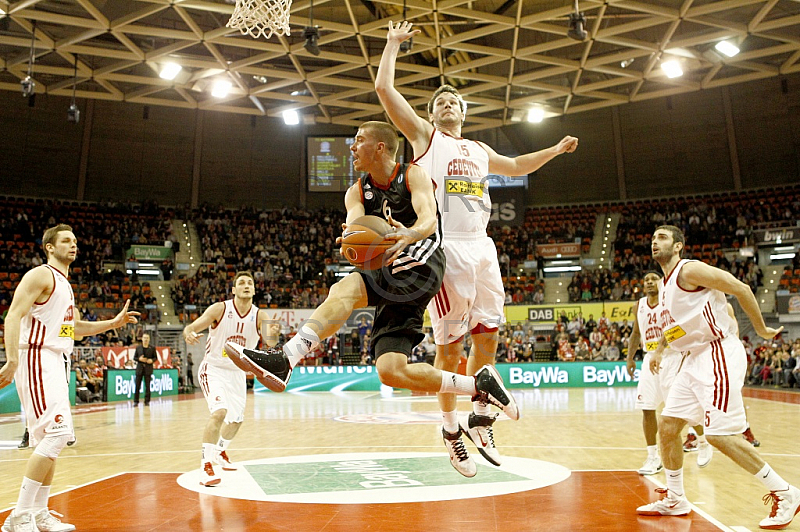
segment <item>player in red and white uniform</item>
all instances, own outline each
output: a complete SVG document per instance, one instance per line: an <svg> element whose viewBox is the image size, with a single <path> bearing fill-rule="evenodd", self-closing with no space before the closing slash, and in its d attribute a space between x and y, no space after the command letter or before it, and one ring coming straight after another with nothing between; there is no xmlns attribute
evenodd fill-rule
<svg viewBox="0 0 800 532"><path fill-rule="evenodd" d="M663 333L662 343L682 352L689 351L667 397L659 429L667 486L661 500L639 507L636 512L643 515L685 515L691 512L691 505L685 496L682 470L683 454L680 436L681 430L686 423L696 424L703 423L708 441L761 482L769 491L765 499L773 504L771 513L759 523L762 528L779 529L787 527L800 507L800 490L786 482L762 459L757 450L739 436L747 427L741 391L747 364L745 350L737 334L737 324L728 312L725 293L735 296L758 334L767 340L774 337L783 330L767 327L751 288L727 272L698 261L680 259L685 243L683 232L675 226L666 225L657 228L652 237L652 255L666 274L660 291L660 322ZM657 367L659 360L656 354L651 367Z"/></svg>
<svg viewBox="0 0 800 532"><path fill-rule="evenodd" d="M14 294L5 322L6 362L0 370L0 389L14 381L25 415L30 444L36 447L28 462L17 505L1 527L4 532L14 532L26 530L75 531L74 525L62 522L48 510L48 500L55 469L55 462L60 452L74 437L69 397L70 358L76 336L90 336L137 321L138 312L127 312L129 301L115 319L93 322L82 321L76 314L73 291L68 280L69 267L77 255L77 240L70 226L62 224L46 230L41 242L48 262L32 269L23 276Z"/></svg>
<svg viewBox="0 0 800 532"><path fill-rule="evenodd" d="M638 471L640 475L650 475L658 473L663 467L657 444L658 423L656 413L657 408L665 402L674 379L681 367L682 353L668 347L663 350L658 373L650 369L652 359L660 343L662 333L659 317L659 283L662 277L659 272L651 271L645 274L642 284L645 297L639 299L636 305L636 318L630 338L627 360L628 373L632 378L635 368L634 355L639 345L645 353L642 363L638 382L636 408L641 409L643 414L643 430L647 447L648 456L644 464ZM698 446L698 467L706 467L713 457L713 451L705 439L702 425L698 425L695 429L700 438Z"/></svg>
<svg viewBox="0 0 800 532"><path fill-rule="evenodd" d="M276 320L268 318L266 311L258 309L253 303L255 291L254 280L250 272L240 272L235 275L232 288L233 298L210 306L199 318L185 328L183 334L187 344L196 344L203 335L198 332L209 329L204 358L199 367L198 378L211 414L204 431L201 463L202 477L201 484L208 486L219 484L221 480L214 470L214 464L225 470L236 470L237 466L230 461L227 455L227 448L239 429L243 420L246 403L246 374L232 363L223 349L227 341L251 348L256 348L261 340L262 325L267 324L269 328L266 338L268 345L275 346L280 329Z"/></svg>
<svg viewBox="0 0 800 532"><path fill-rule="evenodd" d="M428 105L429 121L420 117L394 86L396 57L401 43L420 31L411 29L412 24L404 21L395 26L390 21L387 42L376 78L376 91L390 118L412 145L416 164L426 170L436 184L436 198L442 215L444 243L447 265L441 291L428 305L437 346L435 367L455 372L463 355L462 338L468 331L472 334L473 346L467 363L467 374L472 375L486 364L494 364L497 349L498 329L504 321L504 290L495 244L485 233L491 212L491 202L486 177L491 174L519 176L533 172L559 154L575 151L579 139L568 136L551 148L513 158L502 156L485 144L461 138L461 130L466 114L466 104L455 88L445 84L435 92ZM493 442L492 424L494 420L488 406L474 401L474 413L459 420L455 394L438 394L443 417L444 441L450 452L452 465L465 476L474 476L476 467L459 436L464 432L474 442L483 456L493 464L500 465L501 458Z"/></svg>

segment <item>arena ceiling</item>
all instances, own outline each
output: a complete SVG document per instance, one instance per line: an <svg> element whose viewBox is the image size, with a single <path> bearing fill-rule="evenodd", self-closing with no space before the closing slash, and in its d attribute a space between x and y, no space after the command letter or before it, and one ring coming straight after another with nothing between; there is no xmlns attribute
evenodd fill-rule
<svg viewBox="0 0 800 532"><path fill-rule="evenodd" d="M74 86L77 97L278 117L284 110L297 109L306 124L328 123L354 126L383 115L373 85L389 21L410 20L423 32L414 39L412 50L399 58L396 86L421 113L433 88L444 82L457 86L471 106L465 132L477 131L521 121L531 107L542 107L549 117L800 72L800 1L789 0L580 0L578 9L586 15L588 37L583 43L566 36L573 0L313 0L294 0L291 9L291 35L256 39L225 27L234 5L216 0L0 0L0 90L20 91L20 81L27 76L32 36L35 29L33 77L37 92L71 97ZM320 33L318 57L304 50L303 28L313 23ZM220 77L229 80L233 89L225 98L212 97L210 87ZM678 60L685 74L670 80L659 66L668 59ZM741 53L730 58L716 52L713 46L723 39L738 45ZM173 81L161 79L158 72L167 61L184 67Z"/></svg>

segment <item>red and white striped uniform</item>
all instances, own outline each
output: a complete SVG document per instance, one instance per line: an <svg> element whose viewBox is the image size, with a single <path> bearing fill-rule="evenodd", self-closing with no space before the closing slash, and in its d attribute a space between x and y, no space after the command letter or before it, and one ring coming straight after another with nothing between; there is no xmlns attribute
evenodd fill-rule
<svg viewBox="0 0 800 532"><path fill-rule="evenodd" d="M645 354L642 362L637 389L637 396L636 407L643 410L656 410L661 404L665 402L674 379L680 367L682 357L680 352L668 347L663 352L659 373L655 374L650 371L650 364L653 354L658 347L662 336L661 326L659 322L660 306L657 302L652 308L646 296L638 301L636 317L641 338L641 345ZM636 346L630 346L629 349L636 349Z"/></svg>
<svg viewBox="0 0 800 532"><path fill-rule="evenodd" d="M442 218L445 257L447 264L441 290L429 303L427 308L431 318L436 345L456 343L467 331L484 332L496 330L505 320L504 307L505 293L495 245L485 232L491 213L491 201L486 178L489 174L489 155L481 143L458 137L439 131L433 131L427 151L414 162L425 170L436 183L435 195Z"/></svg>
<svg viewBox="0 0 800 532"><path fill-rule="evenodd" d="M209 329L204 358L199 368L198 378L211 413L221 409L227 409L226 422L242 422L246 401L246 374L231 362L224 350L225 343L232 342L250 348L256 348L261 338L258 328L258 307L252 304L244 315L239 314L232 299L224 301L224 311L219 321Z"/></svg>
<svg viewBox="0 0 800 532"><path fill-rule="evenodd" d="M664 335L670 346L685 352L689 352L680 371L673 384L662 415L681 418L693 424L703 423L707 435L729 435L741 433L746 429L746 421L741 392L747 366L745 349L738 337L736 323L728 314L726 295L719 290L701 287L689 291L681 287L678 280L681 269L690 261L685 259L680 261L669 275L663 279L660 294L661 315L660 319Z"/></svg>
<svg viewBox="0 0 800 532"><path fill-rule="evenodd" d="M20 326L19 365L15 374L15 383L25 415L32 444L36 444L47 434L54 435L73 434L69 395L69 363L74 344L74 295L68 279L58 270L49 265L40 266L48 270L53 279L53 291L44 303L35 303L21 321Z"/></svg>

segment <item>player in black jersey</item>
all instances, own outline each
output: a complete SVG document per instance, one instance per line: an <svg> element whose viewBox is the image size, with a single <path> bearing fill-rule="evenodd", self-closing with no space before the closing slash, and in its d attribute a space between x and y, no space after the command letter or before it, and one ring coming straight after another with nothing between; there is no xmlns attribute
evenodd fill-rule
<svg viewBox="0 0 800 532"><path fill-rule="evenodd" d="M371 348L376 360L376 368L383 384L417 391L457 393L492 403L513 419L520 417L516 404L492 366L486 366L473 377L440 370L424 363L409 364L408 359L414 346L422 340L423 314L427 304L439 290L445 264L441 243L441 226L432 181L419 166L398 164L395 159L399 142L395 128L386 122L367 122L359 128L352 148L354 169L367 174L347 191L345 198L347 215L343 230L355 219L366 214L384 217L395 229L386 239L396 243L385 252L384 266L381 270L353 272L332 286L328 297L283 348L264 351L250 350L228 343L226 349L264 370L262 376L273 382L278 390L285 389L294 366L317 347L321 340L335 333L355 309L376 305Z"/></svg>

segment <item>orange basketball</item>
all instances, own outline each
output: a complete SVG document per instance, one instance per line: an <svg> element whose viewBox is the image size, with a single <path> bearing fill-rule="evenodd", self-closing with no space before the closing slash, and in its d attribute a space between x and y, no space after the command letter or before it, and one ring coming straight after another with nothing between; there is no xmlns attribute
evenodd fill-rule
<svg viewBox="0 0 800 532"><path fill-rule="evenodd" d="M394 245L394 241L384 242L384 236L394 230L386 220L377 216L368 215L357 218L349 225L343 234L341 244L343 256L353 265L364 270L374 270L382 267L384 252Z"/></svg>

